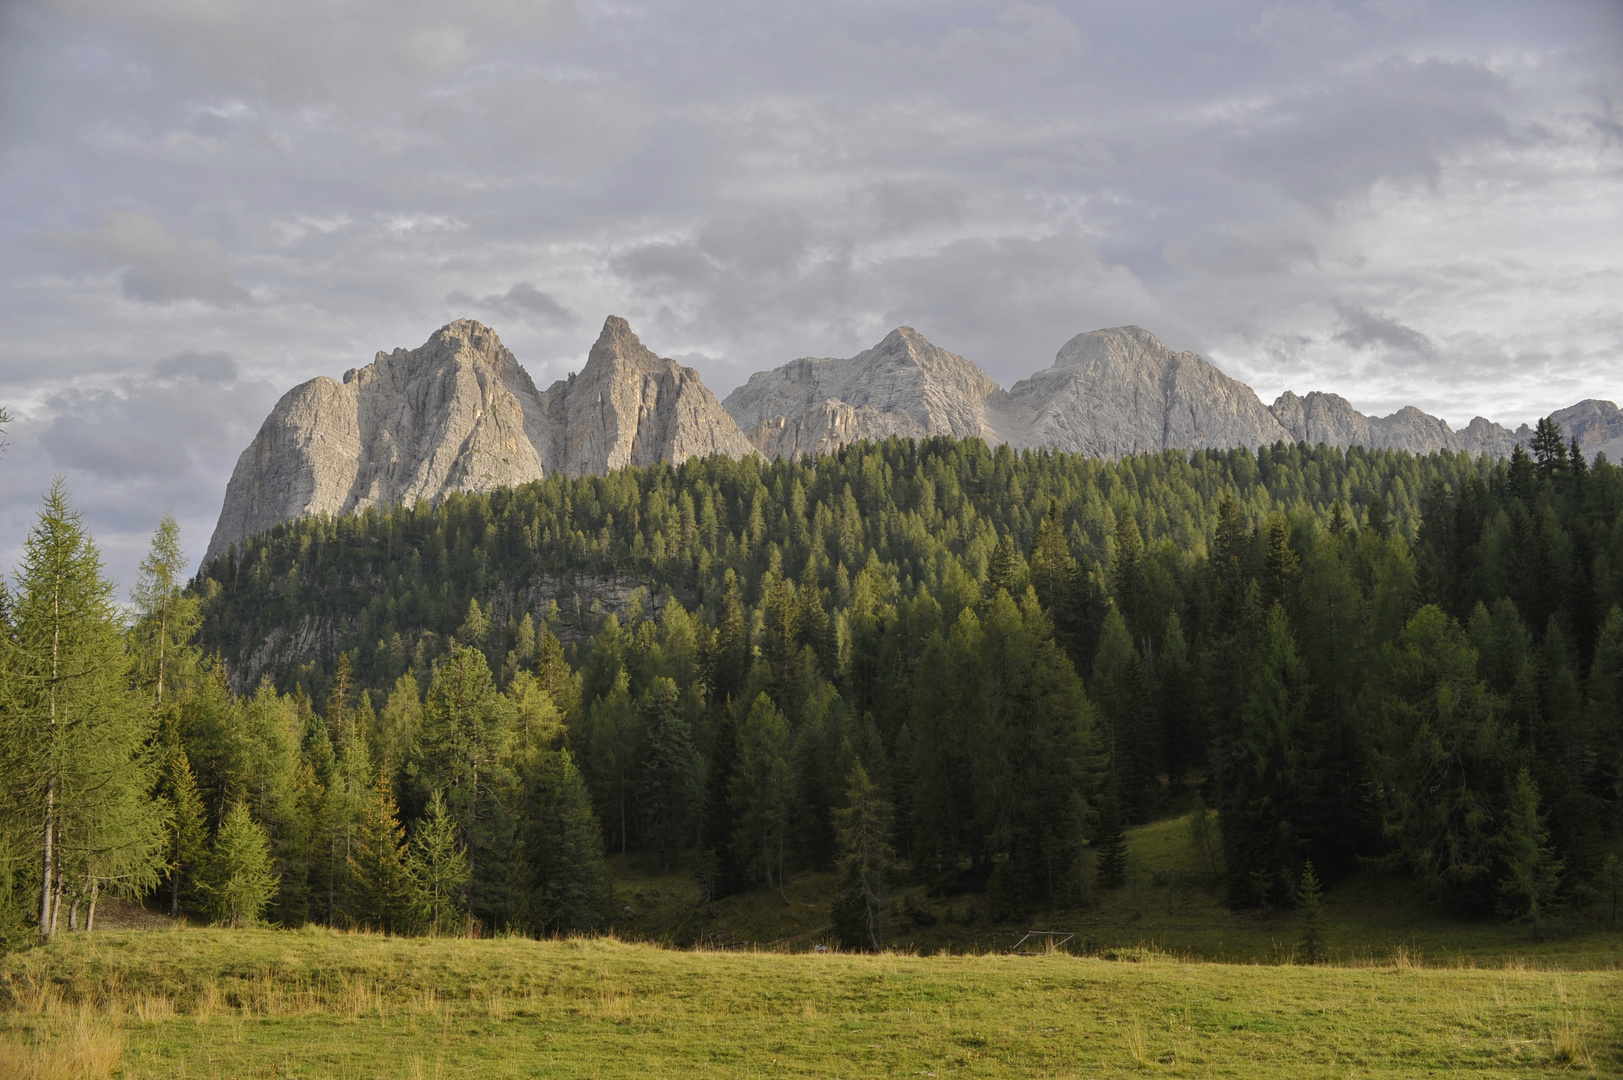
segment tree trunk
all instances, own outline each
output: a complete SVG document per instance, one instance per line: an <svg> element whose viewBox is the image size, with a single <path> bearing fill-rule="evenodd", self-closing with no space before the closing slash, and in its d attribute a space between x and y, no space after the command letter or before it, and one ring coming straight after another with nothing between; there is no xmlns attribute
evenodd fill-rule
<svg viewBox="0 0 1623 1080"><path fill-rule="evenodd" d="M170 918L179 918L179 899L181 868L181 829L177 821L175 836L175 860L172 872Z"/></svg>
<svg viewBox="0 0 1623 1080"><path fill-rule="evenodd" d="M97 902L99 898L99 882L94 882L92 885L86 920L85 930L88 934L93 931L94 922Z"/></svg>
<svg viewBox="0 0 1623 1080"><path fill-rule="evenodd" d="M55 795L55 779L54 775L47 780L43 846L41 903L38 929L41 936L48 937L51 931L52 915L51 901L53 893L53 852Z"/></svg>

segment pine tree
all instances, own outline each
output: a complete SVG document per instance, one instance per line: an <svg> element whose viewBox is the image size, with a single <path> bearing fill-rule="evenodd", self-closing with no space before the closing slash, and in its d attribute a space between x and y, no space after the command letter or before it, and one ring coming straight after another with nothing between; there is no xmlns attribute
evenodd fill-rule
<svg viewBox="0 0 1623 1080"><path fill-rule="evenodd" d="M691 835L689 824L693 807L702 793L702 763L693 746L689 726L679 707L678 688L673 680L661 677L654 680L642 700L643 725L646 732L645 756L643 760L640 797L642 811L647 821L646 833L655 850L660 854L662 869L669 869L672 855Z"/></svg>
<svg viewBox="0 0 1623 1080"><path fill-rule="evenodd" d="M1511 916L1530 920L1535 941L1541 939L1540 919L1554 904L1564 867L1551 848L1544 817L1539 811L1539 791L1528 769L1523 767L1518 773L1511 795L1504 827L1499 837L1504 873L1498 884L1503 910Z"/></svg>
<svg viewBox="0 0 1623 1080"><path fill-rule="evenodd" d="M766 693L757 695L739 731L739 765L734 780L732 796L740 820L734 845L753 865L757 876L771 888L775 884L787 903L784 878L787 838L793 794L787 755L791 744L785 717Z"/></svg>
<svg viewBox="0 0 1623 1080"><path fill-rule="evenodd" d="M275 893L277 885L271 862L268 838L262 828L252 820L246 807L239 802L228 812L215 839L213 851L201 886L208 910L215 921L232 928L254 926Z"/></svg>
<svg viewBox="0 0 1623 1080"><path fill-rule="evenodd" d="M1397 643L1378 657L1372 688L1372 777L1376 781L1382 827L1394 848L1385 862L1411 870L1433 897L1447 895L1469 906L1483 906L1491 897L1497 843L1492 824L1504 807L1499 778L1505 776L1514 752L1514 733L1503 721L1503 703L1478 679L1477 655L1459 625L1434 606L1426 606L1410 620Z"/></svg>
<svg viewBox="0 0 1623 1080"><path fill-rule="evenodd" d="M859 762L850 772L845 805L834 812L841 853L838 869L840 882L834 905L833 923L842 945L851 948L880 950L884 942L883 912L887 898L887 878L892 856L890 841L892 810Z"/></svg>
<svg viewBox="0 0 1623 1080"><path fill-rule="evenodd" d="M494 929L512 922L520 898L513 890L520 843L514 811L519 802L519 786L510 755L514 718L511 702L497 691L484 654L471 646L460 646L436 666L424 708L422 733L406 770L417 792L441 791L470 863L470 911L483 924Z"/></svg>
<svg viewBox="0 0 1623 1080"><path fill-rule="evenodd" d="M1096 862L1096 871L1100 887L1110 889L1119 888L1125 883L1128 857L1122 817L1116 800L1112 797L1107 799L1101 812L1093 845L1097 853Z"/></svg>
<svg viewBox="0 0 1623 1080"><path fill-rule="evenodd" d="M105 887L132 898L154 887L166 863L167 812L164 804L151 798L160 762L151 749L156 724L146 702L132 692L131 663L121 638L112 585L102 575L99 555L59 479L44 498L44 508L25 542L6 661L10 700L0 712L0 739L10 816L36 839L39 935L48 937L57 930L62 896L94 898Z"/></svg>
<svg viewBox="0 0 1623 1080"><path fill-rule="evenodd" d="M592 813L589 795L567 749L539 752L527 769L526 788L529 794L524 866L529 889L525 907L529 924L536 931L555 934L603 929L613 918L614 894L604 861L601 832Z"/></svg>
<svg viewBox="0 0 1623 1080"><path fill-rule="evenodd" d="M721 704L706 781L706 791L701 832L702 856L699 885L701 901L709 911L716 900L741 891L746 879L733 842L739 830L738 816L732 795L738 764L737 730L731 700Z"/></svg>
<svg viewBox="0 0 1623 1080"><path fill-rule="evenodd" d="M1318 964L1324 959L1323 932L1323 922L1324 916L1322 890L1310 859L1304 865L1296 892L1298 943L1302 958L1309 964Z"/></svg>
<svg viewBox="0 0 1623 1080"><path fill-rule="evenodd" d="M458 841L455 826L448 813L441 793L437 790L431 793L426 811L412 835L407 858L407 865L415 891L413 907L418 920L432 934L446 933L461 927L465 921L465 901L469 872L465 850Z"/></svg>
<svg viewBox="0 0 1623 1080"><path fill-rule="evenodd" d="M1548 478L1565 471L1567 467L1567 449L1559 424L1549 417L1542 417L1537 422L1531 445L1533 455L1538 463L1541 474Z"/></svg>
<svg viewBox="0 0 1623 1080"><path fill-rule="evenodd" d="M1238 758L1225 763L1220 782L1222 790L1224 859L1227 870L1229 903L1237 908L1270 904L1277 890L1287 892L1311 841L1310 808L1316 805L1320 785L1319 764L1323 748L1320 730L1308 719L1306 678L1284 610L1277 603L1270 612L1246 710Z"/></svg>
<svg viewBox="0 0 1623 1080"><path fill-rule="evenodd" d="M990 601L1000 590L1013 596L1018 589L1023 569L1020 564L1020 558L1007 534L1000 536L990 558L983 588L983 597Z"/></svg>

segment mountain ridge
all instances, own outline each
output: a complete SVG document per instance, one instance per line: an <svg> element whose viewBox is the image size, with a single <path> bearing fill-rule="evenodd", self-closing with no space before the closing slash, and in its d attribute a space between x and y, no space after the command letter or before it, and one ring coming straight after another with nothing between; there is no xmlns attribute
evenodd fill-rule
<svg viewBox="0 0 1623 1080"><path fill-rule="evenodd" d="M581 368L541 392L493 329L471 319L448 322L415 351L397 348L336 380L319 376L284 393L236 463L205 561L220 557L234 543L283 521L525 483L557 471L573 477L712 454L796 457L827 452L863 438L947 436L1114 458L1140 452L1305 442L1425 453L1438 450L1504 456L1532 440L1527 423L1514 431L1479 416L1461 430L1410 405L1384 418L1363 414L1337 393L1284 391L1270 407L1253 390L1192 351L1174 352L1142 326L1120 326L1076 334L1059 349L1052 364L1004 390L973 361L935 345L910 326L896 327L873 347L848 358L805 357L759 372L718 402L696 371L648 350L622 317L610 315ZM1613 402L1590 399L1550 414L1588 452L1623 458L1623 414Z"/></svg>

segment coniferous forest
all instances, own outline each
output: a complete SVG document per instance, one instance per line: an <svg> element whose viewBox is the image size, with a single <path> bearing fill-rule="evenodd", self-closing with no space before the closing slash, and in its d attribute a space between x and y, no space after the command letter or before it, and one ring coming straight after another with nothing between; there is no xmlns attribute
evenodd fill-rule
<svg viewBox="0 0 1623 1080"><path fill-rule="evenodd" d="M292 521L242 545L186 582L174 523L163 524L124 608L63 490L50 492L6 598L0 902L7 941L87 924L105 892L228 924L313 922L401 931L564 932L608 927L616 915L608 862L624 853L693 869L698 906L746 889L780 889L799 870L836 871L835 928L854 947L882 944L886 890L903 881L944 893L979 891L995 918L1082 904L1119 881L1122 829L1173 810L1213 808L1223 896L1233 907L1286 906L1367 866L1413 877L1438 904L1463 915L1529 918L1598 899L1623 830L1623 469L1583 455L1544 421L1533 453L1502 460L1299 446L1097 459L941 439L856 444L812 461L694 460L329 519ZM559 605L541 598L611 592L624 603Z"/></svg>

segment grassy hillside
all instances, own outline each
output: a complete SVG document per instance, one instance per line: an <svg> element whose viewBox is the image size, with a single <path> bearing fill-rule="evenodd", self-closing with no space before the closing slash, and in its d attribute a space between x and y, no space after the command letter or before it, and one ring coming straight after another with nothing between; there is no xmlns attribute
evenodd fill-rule
<svg viewBox="0 0 1623 1080"><path fill-rule="evenodd" d="M1238 1077L1613 1074L1623 1071L1623 936L1603 921L1570 915L1535 945L1526 926L1447 920L1385 879L1357 878L1330 893L1329 944L1337 965L1294 966L1292 916L1228 912L1200 884L1186 819L1175 818L1130 831L1134 886L1100 894L1093 905L1028 923L989 923L980 897L932 898L913 888L896 897L895 952L880 957L824 952L832 877L806 874L791 879L787 902L774 891L727 898L711 919L696 913L690 877L640 872L635 860L619 879L621 934L710 943L687 951L606 938L557 941L397 938L323 930L235 932L186 928L73 935L0 961L0 1080L77 1076L176 1077L428 1078L562 1076L1050 1076L1134 1074ZM1013 943L1032 926L1076 933L1061 950L1009 956Z"/></svg>
<svg viewBox="0 0 1623 1080"><path fill-rule="evenodd" d="M933 897L920 885L898 889L890 905L887 933L894 949L922 953L1008 951L1031 929L1074 934L1069 950L1088 955L1125 954L1143 948L1192 960L1273 964L1293 961L1298 933L1290 910L1233 911L1223 905L1207 858L1192 845L1187 814L1128 830L1129 883L1121 889L1092 892L1089 905L1009 922L992 922L981 894ZM1542 940L1535 941L1527 924L1485 919L1467 920L1425 900L1416 884L1406 879L1367 871L1328 891L1326 941L1331 962L1345 964L1383 963L1398 955L1427 966L1529 964L1566 969L1614 969L1623 965L1623 926L1608 919L1605 906L1561 913L1542 926ZM755 891L718 902L713 918L697 912L692 877L683 867L662 874L633 853L625 868L614 858L620 909L614 928L618 936L685 946L803 950L835 940L828 925L836 878L831 874L799 874L789 880L786 899L774 891Z"/></svg>
<svg viewBox="0 0 1623 1080"><path fill-rule="evenodd" d="M39 1047L122 1056L125 1077L410 1077L856 1075L1099 1075L1130 1072L1217 1076L1412 1076L1453 1069L1475 1076L1523 1076L1549 1068L1600 1076L1616 1068L1623 979L1615 972L1565 973L1525 968L1429 969L1405 965L1317 968L1189 963L1146 954L1135 964L1063 955L926 957L673 951L603 939L569 941L401 939L330 932L180 930L168 933L74 937L8 960L4 976L16 1004L0 1021L13 1062Z"/></svg>

